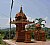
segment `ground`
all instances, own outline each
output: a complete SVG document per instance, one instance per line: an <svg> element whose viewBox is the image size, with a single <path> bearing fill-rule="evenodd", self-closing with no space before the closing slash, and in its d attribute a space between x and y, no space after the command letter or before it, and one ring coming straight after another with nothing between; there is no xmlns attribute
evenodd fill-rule
<svg viewBox="0 0 50 45"><path fill-rule="evenodd" d="M36 43L27 43L21 42L17 42L10 40L5 40L3 41L11 45L50 45L50 41L46 40L48 41L33 41Z"/></svg>

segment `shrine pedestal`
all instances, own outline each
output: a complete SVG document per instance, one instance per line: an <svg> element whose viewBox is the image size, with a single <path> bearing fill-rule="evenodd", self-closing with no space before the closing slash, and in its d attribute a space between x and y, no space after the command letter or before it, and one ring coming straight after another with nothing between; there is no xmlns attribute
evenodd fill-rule
<svg viewBox="0 0 50 45"><path fill-rule="evenodd" d="M25 41L24 42L28 43L32 42L31 39L31 31L26 31L25 34Z"/></svg>
<svg viewBox="0 0 50 45"><path fill-rule="evenodd" d="M20 32L22 31L18 32L17 30L16 38L16 42L24 42L25 38L25 32Z"/></svg>
<svg viewBox="0 0 50 45"><path fill-rule="evenodd" d="M42 30L38 30L40 31L37 30L35 31L34 32L34 39L38 41L46 41L46 39L45 32Z"/></svg>

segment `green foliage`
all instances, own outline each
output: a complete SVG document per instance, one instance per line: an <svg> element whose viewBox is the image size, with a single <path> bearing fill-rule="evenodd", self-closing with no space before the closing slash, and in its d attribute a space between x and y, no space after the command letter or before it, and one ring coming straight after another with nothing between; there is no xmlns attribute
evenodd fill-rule
<svg viewBox="0 0 50 45"><path fill-rule="evenodd" d="M45 27L45 24L40 24L44 21L45 21L45 23L47 22L41 18L37 19L39 18L36 18L35 21L38 20L37 24L38 22L40 25L44 25L42 26Z"/></svg>
<svg viewBox="0 0 50 45"><path fill-rule="evenodd" d="M3 29L1 30L0 28L0 45L2 44L2 40L5 36L8 40L9 36L9 28L5 29ZM10 32L11 37L9 38L13 38L12 35L12 33L14 37L15 35L15 28L13 27Z"/></svg>
<svg viewBox="0 0 50 45"><path fill-rule="evenodd" d="M2 42L3 36L4 35L0 34L0 45Z"/></svg>
<svg viewBox="0 0 50 45"><path fill-rule="evenodd" d="M0 43L2 43L2 39L9 39L9 28L5 29L0 30L0 35L1 33L0 38ZM15 35L15 28L12 28L10 32L10 33L11 38L10 36L11 40Z"/></svg>
<svg viewBox="0 0 50 45"><path fill-rule="evenodd" d="M12 39L15 35L15 28L13 28L9 31L8 28L7 29L4 33L4 39L9 39L9 33L10 31L10 38Z"/></svg>

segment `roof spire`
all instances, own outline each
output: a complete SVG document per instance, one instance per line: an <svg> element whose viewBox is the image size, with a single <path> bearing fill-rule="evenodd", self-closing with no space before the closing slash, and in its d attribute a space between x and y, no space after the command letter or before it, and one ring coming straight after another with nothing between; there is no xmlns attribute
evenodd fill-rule
<svg viewBox="0 0 50 45"><path fill-rule="evenodd" d="M24 12L23 11L22 8L22 4L20 8L20 13Z"/></svg>

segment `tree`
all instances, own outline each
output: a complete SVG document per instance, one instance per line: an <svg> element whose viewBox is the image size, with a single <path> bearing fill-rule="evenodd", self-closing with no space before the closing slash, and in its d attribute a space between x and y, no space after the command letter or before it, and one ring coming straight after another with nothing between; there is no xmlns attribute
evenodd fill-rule
<svg viewBox="0 0 50 45"><path fill-rule="evenodd" d="M44 25L42 26L45 27L45 24L40 24L44 21L45 21L45 23L47 22L41 18L37 19L39 18L36 18L35 21L38 20L37 24L38 22L40 25Z"/></svg>

